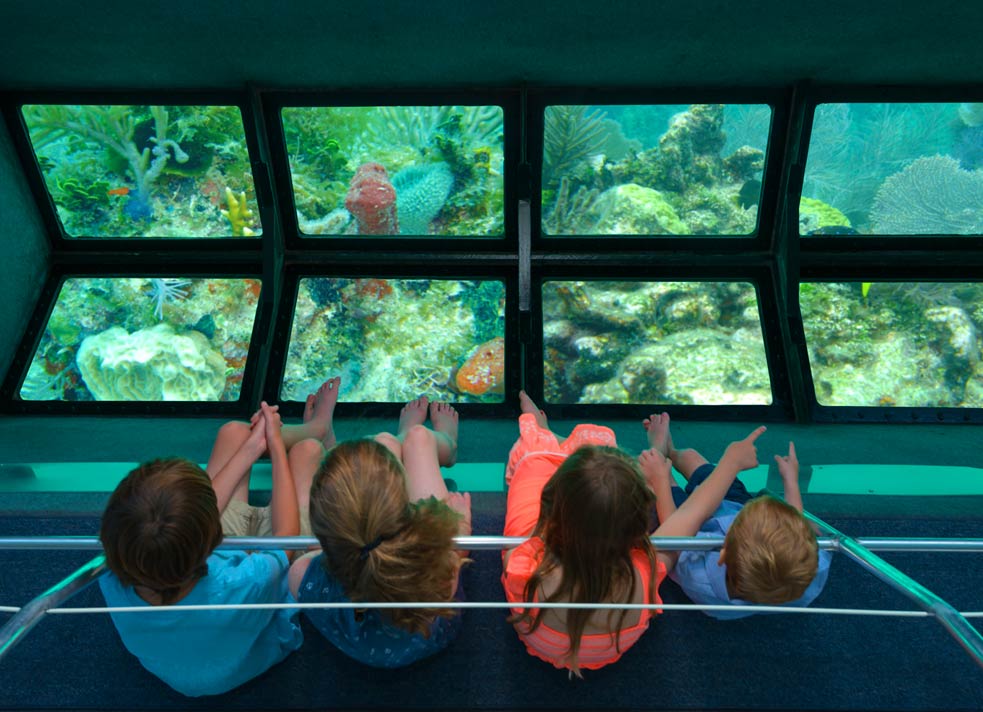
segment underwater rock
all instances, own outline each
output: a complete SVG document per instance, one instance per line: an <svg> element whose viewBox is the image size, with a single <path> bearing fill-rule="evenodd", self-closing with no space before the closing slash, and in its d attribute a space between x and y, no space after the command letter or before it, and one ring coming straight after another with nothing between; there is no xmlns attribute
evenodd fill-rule
<svg viewBox="0 0 983 712"><path fill-rule="evenodd" d="M607 382L586 387L580 402L600 403L685 404L714 405L737 404L768 404L771 398L770 381L762 342L750 343L732 339L722 332L706 329L693 329L673 334L635 350L622 363L615 377Z"/></svg>
<svg viewBox="0 0 983 712"><path fill-rule="evenodd" d="M972 321L962 308L951 306L942 306L929 309L925 312L925 318L932 323L942 326L945 331L945 339L944 350L954 358L971 366L979 362L980 352L976 329Z"/></svg>
<svg viewBox="0 0 983 712"><path fill-rule="evenodd" d="M345 200L345 207L356 219L358 226L358 235L392 235L399 234L396 200L396 192L384 167L380 164L370 162L360 166L352 179Z"/></svg>
<svg viewBox="0 0 983 712"><path fill-rule="evenodd" d="M587 384L608 380L614 375L620 363L630 353L630 344L618 338L617 334L598 334L600 335L581 336L571 341L577 356L568 362L566 369L566 378L570 385L579 390Z"/></svg>
<svg viewBox="0 0 983 712"><path fill-rule="evenodd" d="M741 182L753 179L764 168L764 152L759 149L748 146L741 146L723 161L723 168L732 180Z"/></svg>
<svg viewBox="0 0 983 712"><path fill-rule="evenodd" d="M396 192L399 233L403 235L428 235L431 221L436 217L446 202L454 183L454 177L446 163L427 164L410 166L396 173L392 179L392 185Z"/></svg>
<svg viewBox="0 0 983 712"><path fill-rule="evenodd" d="M598 234L623 234L646 235L689 234L687 226L679 217L673 207L659 191L632 183L628 183L611 188L603 192L594 202L590 209L590 214L595 223L594 232Z"/></svg>
<svg viewBox="0 0 983 712"><path fill-rule="evenodd" d="M503 337L497 337L478 346L456 373L455 380L455 385L460 392L472 395L483 395L487 393L504 393L504 383L505 342Z"/></svg>
<svg viewBox="0 0 983 712"><path fill-rule="evenodd" d="M85 339L79 349L76 360L84 382L96 400L148 401L215 401L220 399L226 384L226 362L201 333L192 330L178 335L167 323L130 334L120 327L114 327Z"/></svg>

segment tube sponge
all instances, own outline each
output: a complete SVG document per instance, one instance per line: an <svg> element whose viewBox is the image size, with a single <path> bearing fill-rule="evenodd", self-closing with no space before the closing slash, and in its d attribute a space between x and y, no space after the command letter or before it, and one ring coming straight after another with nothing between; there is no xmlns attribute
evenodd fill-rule
<svg viewBox="0 0 983 712"><path fill-rule="evenodd" d="M76 357L77 365L86 385L97 401L219 401L225 387L226 365L224 357L212 348L206 337L197 331L177 333L166 323L131 333L119 327L113 327L83 340Z"/></svg>

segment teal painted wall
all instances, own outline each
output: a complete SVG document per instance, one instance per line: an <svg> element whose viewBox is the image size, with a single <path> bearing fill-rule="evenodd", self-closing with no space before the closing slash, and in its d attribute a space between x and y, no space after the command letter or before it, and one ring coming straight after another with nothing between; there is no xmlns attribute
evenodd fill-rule
<svg viewBox="0 0 983 712"><path fill-rule="evenodd" d="M3 276L0 300L0 380L6 377L12 358L33 310L47 275L50 250L40 216L24 176L4 120L0 116L0 217L0 261Z"/></svg>

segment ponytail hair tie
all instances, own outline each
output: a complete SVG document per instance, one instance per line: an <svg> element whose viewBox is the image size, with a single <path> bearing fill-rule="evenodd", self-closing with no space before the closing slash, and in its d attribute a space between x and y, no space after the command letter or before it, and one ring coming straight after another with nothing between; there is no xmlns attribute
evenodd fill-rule
<svg viewBox="0 0 983 712"><path fill-rule="evenodd" d="M405 525L390 535L383 535L377 536L374 540L360 548L359 560L363 561L367 559L371 551L377 548L382 542L390 540L400 535L406 528Z"/></svg>

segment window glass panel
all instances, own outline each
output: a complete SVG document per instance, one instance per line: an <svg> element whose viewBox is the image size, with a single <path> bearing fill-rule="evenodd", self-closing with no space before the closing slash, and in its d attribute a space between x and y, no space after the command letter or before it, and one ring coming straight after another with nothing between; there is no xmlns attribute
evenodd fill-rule
<svg viewBox="0 0 983 712"><path fill-rule="evenodd" d="M799 297L813 379L818 403L828 406L983 407L983 367L980 362L980 335L983 331L983 283L878 282L849 282L845 283L800 283Z"/></svg>
<svg viewBox="0 0 983 712"><path fill-rule="evenodd" d="M503 282L365 278L311 278L300 279L285 373L281 389L281 400L302 401L328 377L341 376L340 399L351 402L404 402L425 394L431 399L461 402L502 402L504 390L504 325L505 291Z"/></svg>
<svg viewBox="0 0 983 712"><path fill-rule="evenodd" d="M833 103L816 107L799 210L799 226L801 235L926 234L979 235L983 232L983 103Z"/></svg>
<svg viewBox="0 0 983 712"><path fill-rule="evenodd" d="M771 403L772 397L755 288L751 284L732 282L549 281L543 284L545 400L554 403L620 403L718 405Z"/></svg>
<svg viewBox="0 0 983 712"><path fill-rule="evenodd" d="M302 107L281 109L300 231L306 235L421 236L427 235L493 237L504 236L504 154L503 109L498 106L387 106L379 107Z"/></svg>
<svg viewBox="0 0 983 712"><path fill-rule="evenodd" d="M24 105L22 111L45 184L55 204L61 222L68 237L192 237L196 238L249 237L261 234L253 181L240 110L233 106L108 106Z"/></svg>
<svg viewBox="0 0 983 712"><path fill-rule="evenodd" d="M260 281L248 278L149 278L68 278L63 285L19 394L22 400L108 401L238 401L261 287Z"/></svg>
<svg viewBox="0 0 983 712"><path fill-rule="evenodd" d="M772 111L768 105L695 104L691 105L660 105L546 106L542 184L542 227L544 235L747 235L755 232L762 174Z"/></svg>

